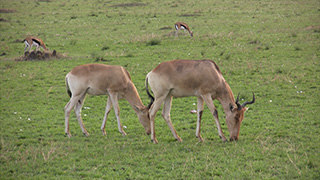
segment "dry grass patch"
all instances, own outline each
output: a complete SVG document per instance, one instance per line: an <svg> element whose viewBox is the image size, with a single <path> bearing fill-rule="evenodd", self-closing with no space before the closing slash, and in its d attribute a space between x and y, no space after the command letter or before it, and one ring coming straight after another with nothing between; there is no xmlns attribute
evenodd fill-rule
<svg viewBox="0 0 320 180"><path fill-rule="evenodd" d="M57 51L56 50L50 51L39 51L35 50L30 52L28 51L26 51L23 56L15 59L15 61L24 61L41 60L58 59L62 58L66 58L66 55L57 53Z"/></svg>
<svg viewBox="0 0 320 180"><path fill-rule="evenodd" d="M14 9L0 9L0 13L12 13L17 11Z"/></svg>
<svg viewBox="0 0 320 180"><path fill-rule="evenodd" d="M148 4L140 3L124 3L122 4L118 4L110 6L111 7L134 7L141 6L145 6Z"/></svg>

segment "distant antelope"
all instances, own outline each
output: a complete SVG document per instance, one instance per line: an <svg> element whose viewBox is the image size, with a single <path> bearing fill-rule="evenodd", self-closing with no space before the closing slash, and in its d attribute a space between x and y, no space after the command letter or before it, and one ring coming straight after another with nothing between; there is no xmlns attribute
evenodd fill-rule
<svg viewBox="0 0 320 180"><path fill-rule="evenodd" d="M193 37L193 33L190 29L186 23L181 22L177 22L175 25L175 30L176 28L175 35L176 36L178 36L178 30L183 29L185 32L187 30L189 33L191 37Z"/></svg>
<svg viewBox="0 0 320 180"><path fill-rule="evenodd" d="M113 105L117 121L119 132L126 135L120 123L118 99L119 100L123 98L127 100L137 115L147 134L150 134L150 124L148 108L143 105L136 88L131 79L130 75L126 69L120 66L115 66L99 64L89 64L85 65L81 65L76 67L66 75L66 85L68 94L71 98L65 107L65 134L71 137L69 130L69 119L70 113L73 107L82 131L87 137L89 135L84 126L81 116L81 109L84 103L86 94L95 95L108 95L108 98L104 117L101 128L102 134L106 135L105 128L107 117Z"/></svg>
<svg viewBox="0 0 320 180"><path fill-rule="evenodd" d="M38 47L41 47L46 50L48 50L48 49L44 43L40 38L29 36L28 38L27 36L24 40L25 46L24 52L26 52L26 49L29 47L28 51L30 51L30 50L33 46L34 45L35 45L37 50L40 48Z"/></svg>
<svg viewBox="0 0 320 180"><path fill-rule="evenodd" d="M160 64L146 75L146 91L151 100L149 107L151 134L151 138L154 143L158 143L155 134L155 117L157 112L163 103L162 115L176 140L181 141L181 140L171 122L170 113L172 97L180 97L197 96L197 121L196 136L200 141L204 141L200 134L201 118L205 102L213 115L217 126L219 135L224 142L227 141L222 131L218 117L218 112L213 104L213 100L216 99L221 103L225 112L227 125L230 135L230 140L238 140L239 136L241 122L244 118L244 112L248 109L244 107L255 102L255 97L253 93L253 100L240 105L239 102L239 94L235 102L233 94L227 82L223 77L219 68L212 60L172 60L174 61L164 62ZM149 84L155 97L151 95L148 89L148 82Z"/></svg>

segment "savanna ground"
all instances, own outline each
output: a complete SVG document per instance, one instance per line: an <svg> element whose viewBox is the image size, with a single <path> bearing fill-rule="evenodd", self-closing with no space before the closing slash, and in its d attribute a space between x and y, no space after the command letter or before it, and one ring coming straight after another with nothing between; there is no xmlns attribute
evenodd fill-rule
<svg viewBox="0 0 320 180"><path fill-rule="evenodd" d="M0 72L1 76L0 101L0 179L201 179L320 179L319 135L320 85L320 2L316 0L285 0L255 1L242 0L236 1L213 0L195 1L188 0L178 1L137 1L51 0L14 1L0 0ZM235 95L241 92L241 102L251 100L253 91L256 96L256 103L249 106L242 124L239 141L223 143L218 136L215 123L209 109L205 107L202 123L202 135L205 141L200 144L195 136L196 115L188 113L191 109L195 109L196 97L173 99L171 117L174 125L183 142L176 142L159 112L156 119L157 145L153 144L145 133L136 116L126 101L120 101L120 114L122 123L128 135L124 137L117 131L116 119L112 110L109 116L106 129L107 135L103 137L100 131L106 100L106 96L87 96L82 115L90 136L84 138L73 112L70 121L71 138L67 138L64 133L64 107L69 99L65 89L64 77L74 67L81 64L98 63L124 66L130 73L143 102L147 105L149 101L144 90L145 75L161 62L175 59L212 59L217 63ZM23 55L24 44L20 42L29 34L42 38L49 49L63 54L63 58L38 61L15 61ZM182 31L175 39L173 26L176 21L187 22L194 32L193 39ZM228 136L224 113L219 102L215 101L224 133Z"/></svg>

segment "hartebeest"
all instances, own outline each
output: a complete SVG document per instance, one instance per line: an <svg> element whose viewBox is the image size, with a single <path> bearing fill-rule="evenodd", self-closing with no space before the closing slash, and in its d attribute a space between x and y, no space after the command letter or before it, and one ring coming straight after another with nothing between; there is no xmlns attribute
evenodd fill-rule
<svg viewBox="0 0 320 180"><path fill-rule="evenodd" d="M175 22L175 27L176 31L175 32L175 36L178 36L178 30L183 29L185 32L187 30L189 33L191 37L193 37L193 33L190 29L186 23L181 22L177 22L176 24Z"/></svg>
<svg viewBox="0 0 320 180"><path fill-rule="evenodd" d="M30 37L26 37L23 41L25 44L25 46L24 53L29 46L28 52L29 50L30 52L30 50L33 46L34 45L35 45L37 50L40 48L38 47L41 47L46 50L48 50L48 49L45 44L40 38L29 36Z"/></svg>
<svg viewBox="0 0 320 180"><path fill-rule="evenodd" d="M205 102L213 115L217 126L219 135L224 142L227 141L222 131L218 117L218 112L213 104L213 100L216 99L221 103L225 112L227 125L230 135L230 140L238 140L241 122L244 118L244 113L247 109L245 105L254 103L255 97L253 93L253 100L240 105L239 102L239 94L235 102L233 94L229 86L216 63L210 60L172 60L174 61L164 62L160 64L146 75L146 91L151 100L149 107L151 134L151 138L155 144L157 141L155 134L155 117L157 112L163 103L162 115L176 140L181 141L181 140L171 122L170 113L172 97L180 97L197 96L197 121L196 136L200 141L204 141L200 134L201 118L203 110L203 103ZM148 82L149 84L155 97L151 95L148 89Z"/></svg>
<svg viewBox="0 0 320 180"><path fill-rule="evenodd" d="M71 137L69 129L69 119L70 113L73 107L82 131L87 137L89 135L84 126L81 116L81 109L85 99L86 94L95 95L108 95L107 106L106 104L105 113L101 128L102 134L105 135L105 127L108 114L113 106L117 120L119 132L126 135L120 123L118 99L119 100L123 98L127 100L137 115L147 134L150 134L150 124L148 108L143 105L136 88L131 79L129 72L121 66L115 66L99 64L89 64L78 66L71 70L66 76L65 80L68 94L71 98L65 107L65 134Z"/></svg>

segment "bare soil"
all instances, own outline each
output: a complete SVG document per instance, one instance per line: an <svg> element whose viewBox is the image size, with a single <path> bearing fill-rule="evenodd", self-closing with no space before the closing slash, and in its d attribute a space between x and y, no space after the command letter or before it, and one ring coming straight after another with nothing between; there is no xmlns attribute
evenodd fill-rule
<svg viewBox="0 0 320 180"><path fill-rule="evenodd" d="M50 51L45 51L36 50L29 52L30 51L26 51L23 56L16 59L14 60L19 61L28 61L39 60L43 60L56 59L65 58L65 55L59 54L56 50Z"/></svg>

